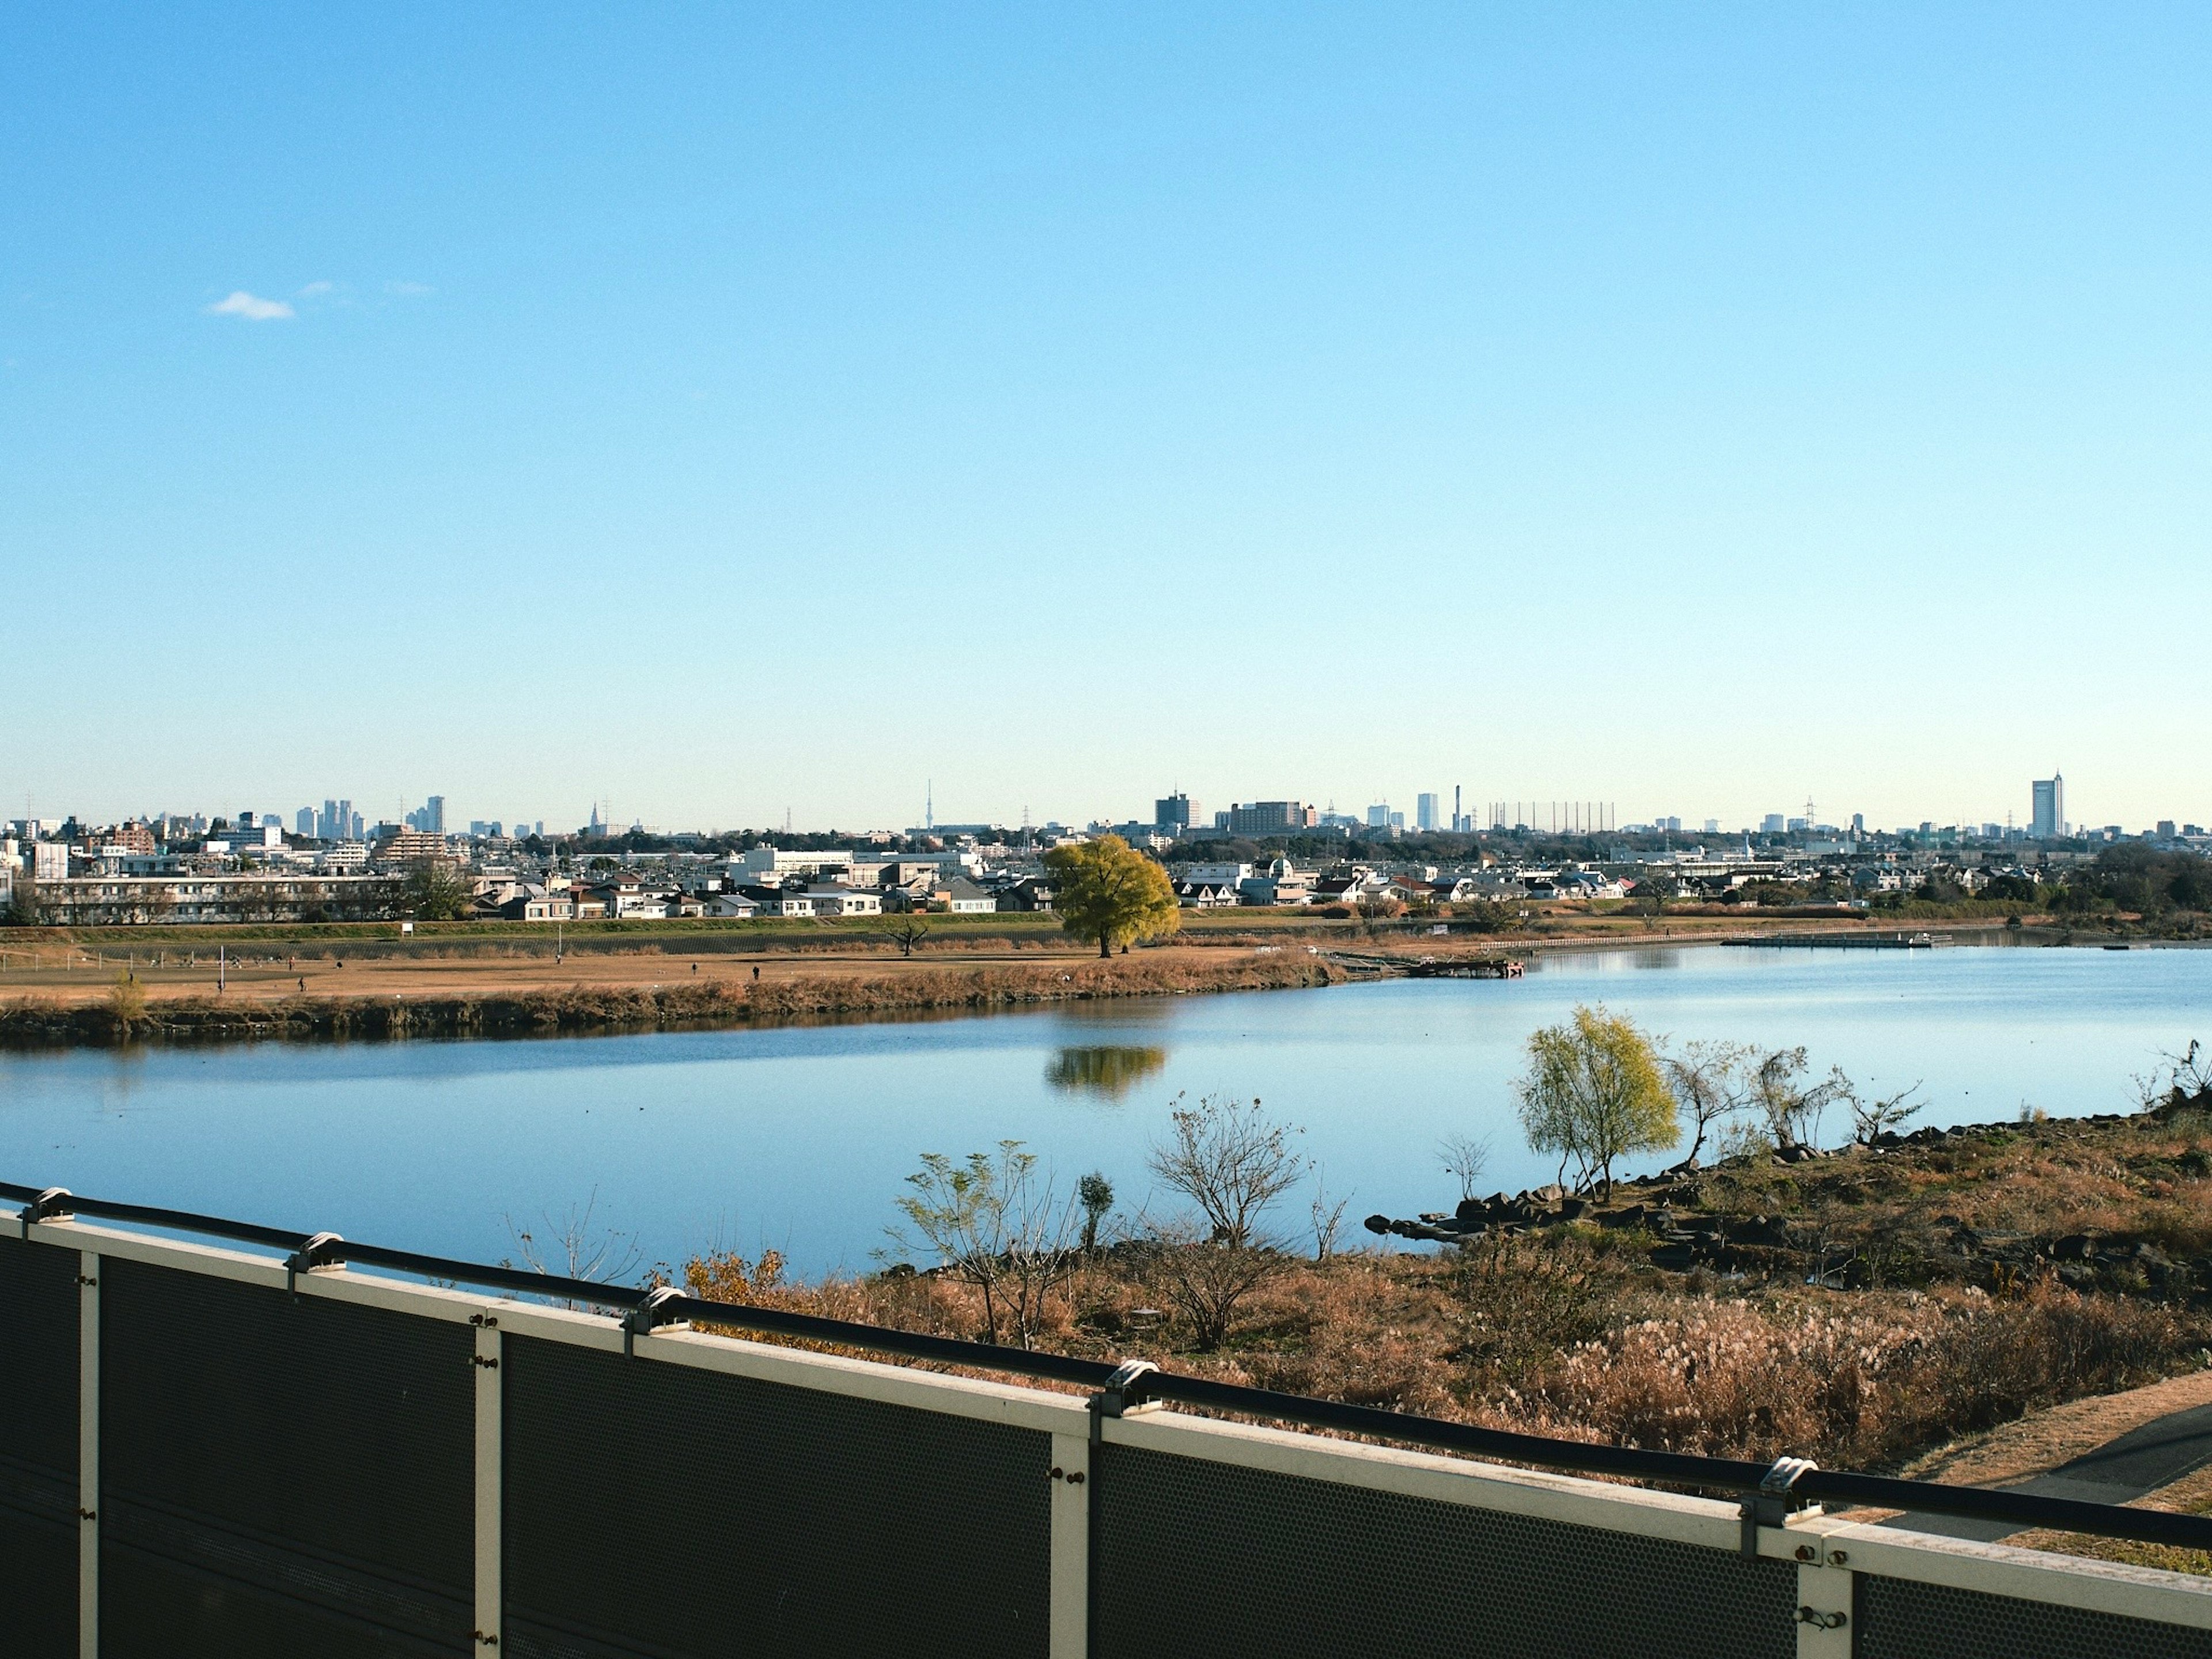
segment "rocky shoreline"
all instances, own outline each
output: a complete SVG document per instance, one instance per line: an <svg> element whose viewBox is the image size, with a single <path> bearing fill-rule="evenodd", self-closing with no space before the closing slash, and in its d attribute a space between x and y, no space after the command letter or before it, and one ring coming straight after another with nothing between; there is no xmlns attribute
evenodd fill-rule
<svg viewBox="0 0 2212 1659"><path fill-rule="evenodd" d="M1401 1218L1370 1214L1363 1225L1376 1235L1468 1247L1520 1236L1579 1231L1613 1237L1663 1272L1764 1279L1802 1277L1805 1284L1838 1290L1948 1283L2002 1290L2042 1273L2074 1290L2114 1290L2212 1303L2212 1254L2176 1259L2160 1239L2137 1229L2046 1231L1973 1226L1954 1214L1851 1218L1836 1212L1863 1201L1887 1164L1905 1169L2030 1139L2053 1141L2167 1128L2172 1109L2021 1123L1930 1127L1824 1152L1799 1146L1782 1154L1741 1155L1701 1169L1693 1163L1618 1182L1608 1203L1552 1186L1463 1200L1452 1210ZM1823 1186L1832 1202L1749 1208L1745 1199L1818 1197ZM1792 1173L1786 1189L1755 1179L1764 1171Z"/></svg>

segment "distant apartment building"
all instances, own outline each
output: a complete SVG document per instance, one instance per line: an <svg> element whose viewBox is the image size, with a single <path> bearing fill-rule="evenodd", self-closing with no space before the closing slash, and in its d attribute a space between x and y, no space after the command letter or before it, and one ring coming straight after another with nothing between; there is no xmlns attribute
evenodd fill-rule
<svg viewBox="0 0 2212 1659"><path fill-rule="evenodd" d="M1198 807L1185 793L1177 792L1168 797L1156 799L1153 827L1164 835L1177 836L1187 832L1197 818Z"/></svg>
<svg viewBox="0 0 2212 1659"><path fill-rule="evenodd" d="M1423 792L1417 794L1416 824L1419 830L1425 832L1434 831L1443 828L1439 816L1439 796L1434 793Z"/></svg>
<svg viewBox="0 0 2212 1659"><path fill-rule="evenodd" d="M1761 825L1761 832L1768 834L1781 834L1785 832L1786 821L1784 814L1770 813L1764 816Z"/></svg>
<svg viewBox="0 0 2212 1659"><path fill-rule="evenodd" d="M2063 775L2055 775L2051 779L2032 781L2032 819L2030 833L2033 838L2046 840L2063 838L2066 833L2066 825Z"/></svg>
<svg viewBox="0 0 2212 1659"><path fill-rule="evenodd" d="M40 896L54 926L130 926L166 923L306 922L380 920L391 915L396 897L393 883L380 878L337 875L253 874L143 877L101 876L40 884Z"/></svg>
<svg viewBox="0 0 2212 1659"><path fill-rule="evenodd" d="M1216 827L1235 836L1265 836L1294 833L1318 826L1318 809L1297 801L1261 801L1235 805L1227 811L1216 813Z"/></svg>
<svg viewBox="0 0 2212 1659"><path fill-rule="evenodd" d="M415 862L426 860L449 858L451 854L444 836L413 829L404 829L394 833L380 847L377 855L380 860L396 862Z"/></svg>
<svg viewBox="0 0 2212 1659"><path fill-rule="evenodd" d="M786 851L765 844L746 850L732 861L732 873L740 882L774 885L788 878L809 878L853 869L855 854L850 850Z"/></svg>

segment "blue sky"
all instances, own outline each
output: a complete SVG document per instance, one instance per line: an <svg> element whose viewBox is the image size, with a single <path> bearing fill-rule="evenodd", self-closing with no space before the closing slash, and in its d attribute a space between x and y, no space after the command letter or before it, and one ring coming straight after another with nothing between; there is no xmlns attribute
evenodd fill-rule
<svg viewBox="0 0 2212 1659"><path fill-rule="evenodd" d="M255 8L10 9L0 31L0 651L15 708L0 743L0 812L285 807L346 793L374 817L442 792L459 815L580 823L595 798L655 823L904 824L933 779L939 817L1127 816L1177 783L1212 806L1236 799L1611 798L1624 818L1864 811L1877 823L2027 815L2027 780L2062 765L2077 818L2212 817L2201 635L2212 583L2207 306L2212 16L2200 8Z"/></svg>

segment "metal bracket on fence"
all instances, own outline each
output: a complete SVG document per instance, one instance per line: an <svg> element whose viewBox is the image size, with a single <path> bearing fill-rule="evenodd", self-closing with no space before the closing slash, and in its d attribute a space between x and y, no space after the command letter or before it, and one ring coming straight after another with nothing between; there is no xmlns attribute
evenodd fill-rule
<svg viewBox="0 0 2212 1659"><path fill-rule="evenodd" d="M1741 1510L1741 1528L1739 1553L1747 1561L1758 1558L1758 1530L1763 1526L1783 1527L1790 1510L1805 1507L1794 1495L1794 1486L1800 1478L1818 1467L1813 1460L1785 1456L1777 1460L1762 1478L1757 1492L1744 1498Z"/></svg>
<svg viewBox="0 0 2212 1659"><path fill-rule="evenodd" d="M28 1229L31 1224L57 1216L65 1216L73 1213L69 1190L59 1186L43 1189L30 1203L18 1212L21 1241L28 1243Z"/></svg>
<svg viewBox="0 0 2212 1659"><path fill-rule="evenodd" d="M337 1248L343 1243L343 1237L334 1232L326 1231L315 1234L306 1240L300 1249L285 1261L287 1294L296 1294L295 1281L297 1273L341 1261L343 1258Z"/></svg>
<svg viewBox="0 0 2212 1659"><path fill-rule="evenodd" d="M1102 1440L1103 1419L1109 1417L1121 1418L1155 1402L1147 1401L1141 1380L1148 1374L1158 1372L1158 1365L1148 1360L1134 1359L1123 1362L1107 1378L1101 1392L1088 1401L1091 1413L1091 1440L1095 1446Z"/></svg>
<svg viewBox="0 0 2212 1659"><path fill-rule="evenodd" d="M634 1339L640 1334L649 1335L659 1325L679 1322L662 1318L661 1310L669 1302L683 1299L685 1292L672 1285L661 1285L648 1292L641 1302L624 1315L622 1324L624 1357L634 1357Z"/></svg>

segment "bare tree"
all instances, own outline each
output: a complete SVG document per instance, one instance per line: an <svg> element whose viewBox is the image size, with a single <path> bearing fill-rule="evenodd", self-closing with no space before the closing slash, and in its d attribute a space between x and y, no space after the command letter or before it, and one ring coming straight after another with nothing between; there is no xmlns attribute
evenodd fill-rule
<svg viewBox="0 0 2212 1659"><path fill-rule="evenodd" d="M644 1254L634 1234L592 1226L597 1194L596 1186L580 1209L573 1204L559 1217L543 1211L537 1228L520 1228L510 1215L504 1221L523 1261L534 1273L598 1283L627 1284L636 1273ZM562 1298L558 1305L571 1309L592 1305Z"/></svg>
<svg viewBox="0 0 2212 1659"><path fill-rule="evenodd" d="M1869 1146L1882 1134L1892 1131L1925 1108L1926 1102L1911 1103L1911 1097L1923 1085L1917 1079L1913 1085L1885 1098L1863 1100L1854 1088L1846 1088L1842 1096L1852 1116L1855 1142Z"/></svg>
<svg viewBox="0 0 2212 1659"><path fill-rule="evenodd" d="M1310 1201L1310 1210L1315 1240L1316 1261L1328 1261L1336 1252L1344 1215L1350 1200L1350 1194L1331 1200L1317 1171L1314 1194Z"/></svg>
<svg viewBox="0 0 2212 1659"><path fill-rule="evenodd" d="M922 1154L922 1169L907 1178L914 1191L896 1201L921 1242L954 1276L975 1286L982 1297L988 1341L999 1342L1002 1325L1020 1347L1032 1347L1053 1291L1073 1274L1081 1257L1077 1243L1076 1202L1059 1197L1051 1181L1038 1179L1036 1158L1017 1140L1001 1140L997 1154L977 1152L960 1162L934 1152ZM917 1248L906 1233L894 1226L888 1233L902 1253Z"/></svg>
<svg viewBox="0 0 2212 1659"><path fill-rule="evenodd" d="M1486 1168L1492 1144L1489 1138L1455 1133L1442 1139L1437 1149L1443 1170L1458 1181L1462 1201L1474 1199Z"/></svg>
<svg viewBox="0 0 2212 1659"><path fill-rule="evenodd" d="M1753 1052L1747 1045L1717 1041L1698 1041L1686 1045L1680 1054L1666 1055L1662 1060L1670 1089L1692 1130L1693 1140L1685 1160L1695 1160L1713 1126L1743 1109L1747 1103L1744 1079Z"/></svg>
<svg viewBox="0 0 2212 1659"><path fill-rule="evenodd" d="M1850 1092L1850 1079L1838 1068L1832 1068L1827 1079L1807 1086L1798 1081L1808 1064L1805 1048L1770 1050L1759 1056L1749 1073L1748 1104L1761 1116L1778 1148L1817 1146L1820 1121L1827 1106Z"/></svg>
<svg viewBox="0 0 2212 1659"><path fill-rule="evenodd" d="M915 949L931 932L929 926L919 919L909 915L902 918L886 929L886 937L901 949L902 957L911 957Z"/></svg>
<svg viewBox="0 0 2212 1659"><path fill-rule="evenodd" d="M1195 1106L1184 1106L1180 1093L1172 1109L1170 1139L1150 1148L1146 1164L1158 1180L1195 1203L1221 1243L1240 1249L1256 1243L1254 1233L1261 1212L1303 1178L1308 1161L1295 1150L1291 1137L1304 1132L1276 1122L1266 1116L1259 1098L1247 1102L1225 1095L1206 1095Z"/></svg>

